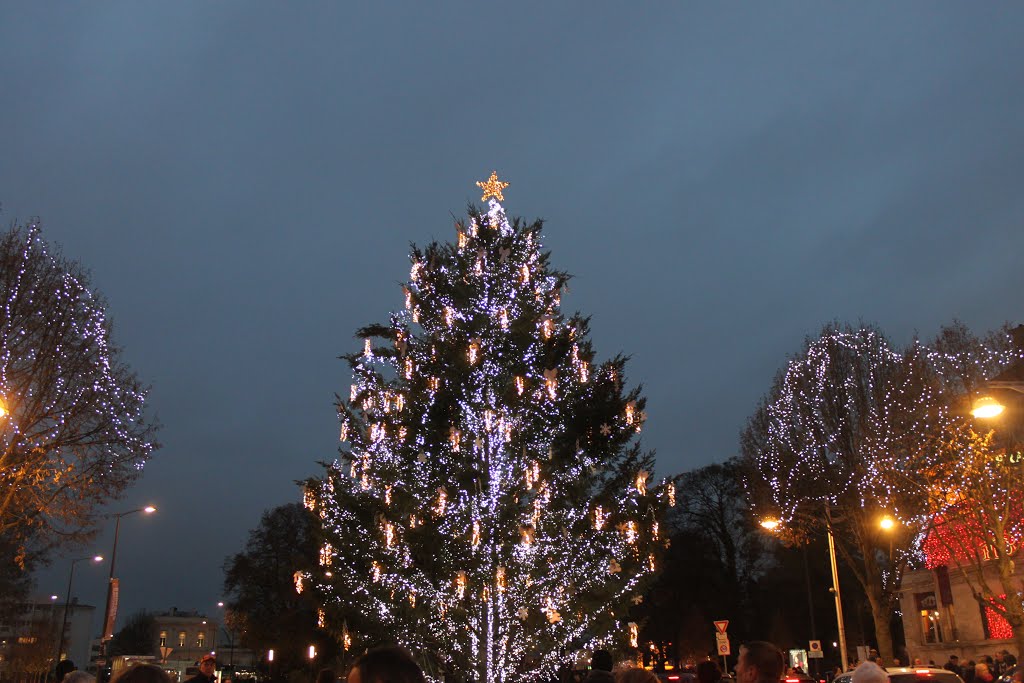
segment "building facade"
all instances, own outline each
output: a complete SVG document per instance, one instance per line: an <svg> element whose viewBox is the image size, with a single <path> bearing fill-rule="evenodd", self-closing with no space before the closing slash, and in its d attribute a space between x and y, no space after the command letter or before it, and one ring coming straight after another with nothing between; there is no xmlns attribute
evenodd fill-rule
<svg viewBox="0 0 1024 683"><path fill-rule="evenodd" d="M970 587L958 569L941 566L934 569L921 569L905 573L902 580L900 602L907 649L911 658L919 658L926 663L931 659L941 666L951 654L957 654L962 662L973 660L985 655L993 655L1004 648L1019 657L1009 624L990 608L983 608L973 596ZM999 584L994 567L989 567L993 586ZM1024 579L1024 568L1017 567L1018 580Z"/></svg>
<svg viewBox="0 0 1024 683"><path fill-rule="evenodd" d="M169 611L155 614L155 641L153 651L157 653L165 669L178 671L179 679L184 681L186 672L194 667L199 658L206 654L216 653L219 622L197 611L182 611L172 607Z"/></svg>
<svg viewBox="0 0 1024 683"><path fill-rule="evenodd" d="M96 611L94 606L81 604L75 598L67 605L55 596L49 598L37 597L21 605L7 623L0 623L0 681L28 680L41 673L52 670L59 659L69 659L82 669L88 666L91 654L93 623ZM62 625L64 630L63 640L61 636Z"/></svg>

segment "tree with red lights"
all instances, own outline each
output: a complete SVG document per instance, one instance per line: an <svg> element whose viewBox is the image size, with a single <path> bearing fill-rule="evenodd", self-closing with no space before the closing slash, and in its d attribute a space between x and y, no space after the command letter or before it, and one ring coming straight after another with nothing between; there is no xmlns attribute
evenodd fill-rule
<svg viewBox="0 0 1024 683"><path fill-rule="evenodd" d="M1018 651L1024 652L1024 598L1020 592L1020 579L1015 569L1024 535L1024 467L1021 456L1020 428L1024 421L1024 398L1011 393L1000 398L1010 406L999 422L984 424L968 415L970 400L984 387L984 382L1020 359L1024 349L1012 343L1007 328L979 339L958 323L943 329L928 356L940 383L948 413L935 437L912 454L895 485L901 489L903 497L915 494L928 526L921 545L928 568L946 565L959 572L985 612L993 638L1016 638Z"/></svg>

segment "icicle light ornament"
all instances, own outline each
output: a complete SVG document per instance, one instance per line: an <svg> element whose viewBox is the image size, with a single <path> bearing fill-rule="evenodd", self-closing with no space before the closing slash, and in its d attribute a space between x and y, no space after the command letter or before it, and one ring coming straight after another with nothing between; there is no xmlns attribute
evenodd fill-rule
<svg viewBox="0 0 1024 683"><path fill-rule="evenodd" d="M662 484L652 485L653 460L633 443L643 404L638 392L622 393L622 358L600 362L593 352L586 317L562 312L560 297L569 275L553 268L540 240L541 224L508 219L499 201L503 183L493 176L488 205L457 222L457 244L436 244L410 250L410 273L386 325L370 325L356 332L358 347L345 357L352 371L349 401L337 405L344 438L339 461L328 472L336 488L311 480L324 542L331 544L331 570L304 576L304 594L315 595L326 615L359 613L367 632L352 649L385 633L395 634L410 651L437 651L442 668L460 678L484 683L535 682L555 675L564 650L626 644L621 616L652 575L651 557L663 543L657 532L668 498ZM624 490L599 485L611 480L633 483ZM624 424L623 409L631 401L631 425Z"/></svg>
<svg viewBox="0 0 1024 683"><path fill-rule="evenodd" d="M635 486L638 493L642 496L647 495L647 485L646 483L650 473L645 470L641 470L637 475L635 481Z"/></svg>
<svg viewBox="0 0 1024 683"><path fill-rule="evenodd" d="M554 401L557 397L557 376L558 372L556 368L544 370L545 384L549 398Z"/></svg>

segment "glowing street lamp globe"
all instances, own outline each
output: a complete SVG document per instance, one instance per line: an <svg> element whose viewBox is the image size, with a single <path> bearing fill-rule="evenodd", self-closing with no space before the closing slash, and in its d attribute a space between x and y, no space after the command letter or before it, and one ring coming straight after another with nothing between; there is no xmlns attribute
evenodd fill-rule
<svg viewBox="0 0 1024 683"><path fill-rule="evenodd" d="M990 396L981 396L974 401L972 407L971 414L976 418L986 419L995 417L1001 414L1005 408L999 401Z"/></svg>

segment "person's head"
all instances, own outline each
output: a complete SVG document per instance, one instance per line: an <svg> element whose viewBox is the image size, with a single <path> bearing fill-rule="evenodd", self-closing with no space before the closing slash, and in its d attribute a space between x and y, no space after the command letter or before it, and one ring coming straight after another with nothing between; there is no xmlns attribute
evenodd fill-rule
<svg viewBox="0 0 1024 683"><path fill-rule="evenodd" d="M1002 662L1005 655L1009 654L1007 650L1003 650L997 651L995 655L995 661L1000 662Z"/></svg>
<svg viewBox="0 0 1024 683"><path fill-rule="evenodd" d="M754 683L758 681L776 683L781 677L785 668L784 658L780 650L774 644L764 641L752 641L741 646L738 660L735 668L738 683Z"/></svg>
<svg viewBox="0 0 1024 683"><path fill-rule="evenodd" d="M873 661L866 661L858 665L854 671L851 679L852 683L888 683L888 673Z"/></svg>
<svg viewBox="0 0 1024 683"><path fill-rule="evenodd" d="M591 669L611 672L613 668L613 659L611 654L609 651L602 649L598 649L593 652L591 659Z"/></svg>
<svg viewBox="0 0 1024 683"><path fill-rule="evenodd" d="M96 683L96 678L87 672L79 670L75 670L67 674L63 680L63 683Z"/></svg>
<svg viewBox="0 0 1024 683"><path fill-rule="evenodd" d="M210 677L214 675L216 668L216 658L211 654L205 654L200 659L198 663L198 667L201 673L205 676Z"/></svg>
<svg viewBox="0 0 1024 683"><path fill-rule="evenodd" d="M704 660L697 664L696 671L696 678L698 683L718 683L722 678L722 674L717 662L710 660Z"/></svg>
<svg viewBox="0 0 1024 683"><path fill-rule="evenodd" d="M316 683L336 683L337 677L334 670L329 668L324 668L319 671L316 681Z"/></svg>
<svg viewBox="0 0 1024 683"><path fill-rule="evenodd" d="M372 649L357 659L353 664L347 676L347 683L426 683L422 671L407 651L400 647L390 646Z"/></svg>
<svg viewBox="0 0 1024 683"><path fill-rule="evenodd" d="M987 662L981 661L975 665L975 669L976 675L989 675L989 668Z"/></svg>
<svg viewBox="0 0 1024 683"><path fill-rule="evenodd" d="M55 678L58 683L60 683L67 674L76 670L77 668L71 659L64 659L57 663L55 670Z"/></svg>
<svg viewBox="0 0 1024 683"><path fill-rule="evenodd" d="M169 675L161 668L155 665L138 663L124 669L119 672L111 681L111 683L172 683Z"/></svg>
<svg viewBox="0 0 1024 683"><path fill-rule="evenodd" d="M958 655L954 654L949 655L949 659L952 663L956 664L959 660Z"/></svg>
<svg viewBox="0 0 1024 683"><path fill-rule="evenodd" d="M615 677L616 683L659 683L658 677L652 672L642 668L634 667L619 670Z"/></svg>
<svg viewBox="0 0 1024 683"><path fill-rule="evenodd" d="M901 662L899 658L894 658L893 661L893 666L897 667L901 666Z"/></svg>

